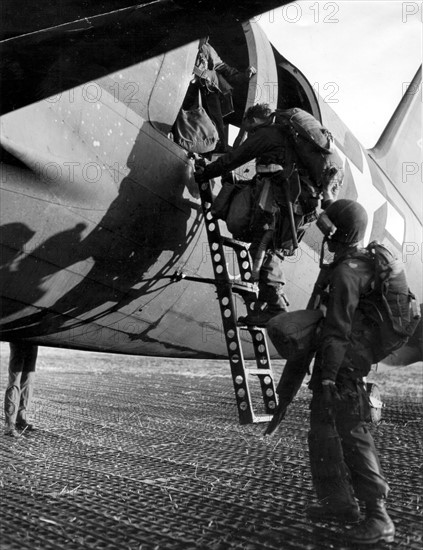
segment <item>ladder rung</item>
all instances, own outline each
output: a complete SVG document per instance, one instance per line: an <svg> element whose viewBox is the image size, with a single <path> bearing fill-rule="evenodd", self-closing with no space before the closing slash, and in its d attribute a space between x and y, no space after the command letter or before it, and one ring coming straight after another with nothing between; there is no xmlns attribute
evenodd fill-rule
<svg viewBox="0 0 423 550"><path fill-rule="evenodd" d="M246 368L246 372L253 375L265 375L272 376L272 374L273 374L271 369L251 368Z"/></svg>
<svg viewBox="0 0 423 550"><path fill-rule="evenodd" d="M232 284L232 291L239 294L249 294L253 293L253 294L257 295L258 291L258 287L256 283L252 283L241 281L233 281Z"/></svg>
<svg viewBox="0 0 423 550"><path fill-rule="evenodd" d="M265 422L269 422L273 419L273 415L268 415L262 414L264 415L258 415L254 414L253 419L253 423Z"/></svg>
<svg viewBox="0 0 423 550"><path fill-rule="evenodd" d="M235 249L235 248L248 250L248 243L230 238L229 237L221 236L221 243L224 245L231 247Z"/></svg>

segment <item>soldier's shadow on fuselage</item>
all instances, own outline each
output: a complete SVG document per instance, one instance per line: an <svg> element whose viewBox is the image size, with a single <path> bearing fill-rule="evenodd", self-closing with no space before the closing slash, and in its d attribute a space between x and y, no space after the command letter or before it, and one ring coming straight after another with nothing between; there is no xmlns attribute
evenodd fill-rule
<svg viewBox="0 0 423 550"><path fill-rule="evenodd" d="M114 310L120 309L137 298L151 291L154 285L150 282L142 283L143 276L156 262L161 261L155 278L170 271L186 248L188 220L191 214L192 203L183 197L186 180L186 170L182 162L173 167L169 178L159 178L159 163L173 161L158 157L162 149L151 156L155 151L149 134L141 131L138 136L127 162L130 172L120 183L118 194L99 223L85 238L81 239L82 224L77 224L74 228L55 235L46 241L28 257L15 264L13 272L9 272L7 276L25 278L32 287L33 303L45 294L48 277L79 262L93 260L92 268L73 288L64 294L53 304L38 312L5 324L1 328L5 339L16 337L28 338L72 329L100 319ZM26 306L17 302L3 311L3 316L15 313ZM46 254L46 248L51 251L47 263L42 260ZM70 231L74 233L72 239L62 237ZM38 262L38 270L30 269L34 262ZM163 252L167 252L166 260L159 260ZM59 263L58 250L62 259Z"/></svg>

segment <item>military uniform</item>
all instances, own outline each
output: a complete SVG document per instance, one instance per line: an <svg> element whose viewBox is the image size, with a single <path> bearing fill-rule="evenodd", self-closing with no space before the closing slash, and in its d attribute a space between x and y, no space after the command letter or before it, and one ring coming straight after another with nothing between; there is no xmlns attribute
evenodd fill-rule
<svg viewBox="0 0 423 550"><path fill-rule="evenodd" d="M389 486L383 474L373 439L367 424L370 419L370 405L363 379L369 372L372 364L380 359L378 352L379 327L372 317L366 296L374 276L374 267L362 257L366 252L349 247L337 257L331 268L326 316L310 384L313 394L310 419L309 444L311 470L313 482L320 505L313 510L324 515L332 513L339 518L354 520L360 517L356 498L365 502L369 519L355 532L351 531L351 538L357 537L356 542L370 543L383 539L393 540L394 527L384 508L384 502L389 492ZM329 401L327 395L327 391L331 392Z"/></svg>
<svg viewBox="0 0 423 550"><path fill-rule="evenodd" d="M248 81L246 75L222 61L215 49L206 41L200 45L193 72L195 76L193 84L189 89L183 107L184 109L191 108L197 101L198 85L201 95L203 105L216 127L219 138L219 149L222 153L227 150L225 127L223 118L233 112L232 93L233 87L231 83L236 84L241 84Z"/></svg>
<svg viewBox="0 0 423 550"><path fill-rule="evenodd" d="M277 391L281 397L277 412L266 433L271 433L283 417L287 407L297 392L312 354L317 352L309 386L313 393L310 407L309 456L313 483L319 502L307 508L308 516L319 520L338 520L355 523L362 519L360 508L356 499L364 500L366 507L366 519L346 534L351 541L358 544L373 544L382 540L392 543L396 529L384 506L390 488L382 472L375 445L367 424L370 419L370 404L364 381L373 364L386 356L390 348L397 349L403 341L402 335L395 336L391 318L381 297L380 280L374 248L362 249L358 245L365 237L368 221L367 213L363 206L355 201L347 199L332 201L328 196L325 211L320 214L316 224L323 234L321 270L308 305L310 309L318 308L326 314L323 322L303 353L287 362ZM283 337L276 317L268 326L269 335L277 348L279 339ZM399 271L395 276L395 292L407 289L406 278ZM334 255L333 263L325 265L323 261L325 244ZM385 297L388 304L389 291Z"/></svg>
<svg viewBox="0 0 423 550"><path fill-rule="evenodd" d="M294 166L298 166L298 160L286 134L282 127L270 122L257 127L240 146L206 166L201 176L202 181L223 175L255 159L257 174L253 180L257 191L256 195L257 199L267 179L272 189L272 200L276 208L274 213L255 210L251 230L253 235L250 251L253 262L258 252L264 233L270 229L272 233L259 274L259 303L267 303L273 314L286 309L286 301L283 289L285 283L282 264L285 255L290 255L294 252L292 230L287 219L288 199L284 188L289 182L286 177L292 174ZM312 186L298 180L294 199L296 203L294 217L298 241L305 231L305 224L314 220L319 194ZM284 178L281 176L283 167Z"/></svg>

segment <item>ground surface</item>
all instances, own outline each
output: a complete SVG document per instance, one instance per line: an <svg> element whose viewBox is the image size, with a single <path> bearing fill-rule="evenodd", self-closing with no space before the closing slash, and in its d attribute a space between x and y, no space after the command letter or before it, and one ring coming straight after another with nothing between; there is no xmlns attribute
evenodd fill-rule
<svg viewBox="0 0 423 550"><path fill-rule="evenodd" d="M2 512L0 527L0 550L147 549L264 549L349 549L341 525L334 523L313 525L306 517L305 510L313 498L307 458L308 390L303 387L283 424L271 438L263 438L264 425L239 426L228 363L224 362L169 360L86 353L40 348L36 389L32 417L39 430L15 440L0 435L0 480ZM389 509L397 527L396 543L381 548L421 549L423 536L422 507L422 363L400 369L383 367L370 377L380 385L385 403L382 423L372 428L385 472L391 486ZM6 383L8 346L1 344L0 389L3 395ZM274 364L280 374L282 362Z"/></svg>

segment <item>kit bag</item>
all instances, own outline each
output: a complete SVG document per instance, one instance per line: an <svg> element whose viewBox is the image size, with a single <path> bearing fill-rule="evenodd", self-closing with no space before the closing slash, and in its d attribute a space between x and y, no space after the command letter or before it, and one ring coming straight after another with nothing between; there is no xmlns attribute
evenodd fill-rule
<svg viewBox="0 0 423 550"><path fill-rule="evenodd" d="M225 221L228 229L235 239L241 240L245 242L251 242L252 236L251 228L252 214L254 210L255 190L255 184L251 181L238 183L231 172L222 178L222 185L220 190L213 202L211 212L214 217Z"/></svg>
<svg viewBox="0 0 423 550"><path fill-rule="evenodd" d="M376 241L372 241L366 248L368 254L367 259L371 261L374 268L374 277L370 287L361 300L368 316L372 318L378 329L378 346L377 361L384 359L385 357L405 344L414 333L421 319L421 315L414 295L409 288L403 263L384 245Z"/></svg>
<svg viewBox="0 0 423 550"><path fill-rule="evenodd" d="M216 147L218 139L218 134L215 126L203 107L201 100L201 94L199 89L198 98L198 107L187 110L181 109L174 126L174 130L175 142L188 151L194 153L203 154L213 151Z"/></svg>
<svg viewBox="0 0 423 550"><path fill-rule="evenodd" d="M325 317L320 309L315 310L307 309L290 312L282 313L272 318L266 325L267 332L271 341L282 358L287 359L294 359L298 354L311 353L317 349L318 341L318 337Z"/></svg>
<svg viewBox="0 0 423 550"><path fill-rule="evenodd" d="M231 173L229 178L224 179L222 176L221 184L221 188L219 192L215 198L212 205L211 210L212 215L217 219L226 220L231 202L233 196L237 189Z"/></svg>
<svg viewBox="0 0 423 550"><path fill-rule="evenodd" d="M251 242L253 236L251 232L251 227L252 213L254 206L254 186L252 183L234 184L235 188L230 202L226 218L227 227L234 238L246 242Z"/></svg>
<svg viewBox="0 0 423 550"><path fill-rule="evenodd" d="M343 175L342 160L333 147L333 138L329 130L322 125L313 115L299 108L293 108L289 109L277 109L274 113L274 122L284 127L290 137L294 149L299 158L302 165L307 171L312 181L317 187L322 188L332 184L334 179L338 179L338 185L342 184Z"/></svg>

